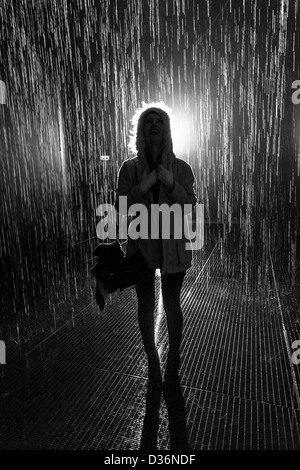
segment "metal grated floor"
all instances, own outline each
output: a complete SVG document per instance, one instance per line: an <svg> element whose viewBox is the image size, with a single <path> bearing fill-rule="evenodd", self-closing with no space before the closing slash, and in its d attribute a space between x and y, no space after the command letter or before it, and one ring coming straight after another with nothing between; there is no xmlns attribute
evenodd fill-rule
<svg viewBox="0 0 300 470"><path fill-rule="evenodd" d="M198 253L194 260L194 265L185 279L182 300L185 321L182 347L181 388L169 391L165 389L161 397L147 394L147 367L136 319L136 299L134 289L110 296L105 311L100 314L84 278L77 288L77 302L60 304L60 310L72 309L72 322L66 322L46 339L19 357L14 356L12 365L2 366L0 440L0 449L68 449L139 450L143 441L144 448L161 450L178 449L198 450L205 449L300 449L300 405L299 401L300 365L294 365L290 359L292 341L300 339L299 304L299 265L291 282L288 269L280 259L254 260L252 266L255 276L246 283L240 256L236 253L226 255L218 244L212 251ZM158 294L156 309L156 337L160 356L164 368L168 344L165 314ZM159 293L160 280L157 276L157 289Z"/></svg>

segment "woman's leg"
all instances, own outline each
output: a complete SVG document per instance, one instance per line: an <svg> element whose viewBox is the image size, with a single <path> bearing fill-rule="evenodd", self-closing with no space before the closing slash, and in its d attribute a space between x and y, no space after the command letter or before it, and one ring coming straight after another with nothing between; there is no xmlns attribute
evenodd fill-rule
<svg viewBox="0 0 300 470"><path fill-rule="evenodd" d="M136 287L138 302L138 321L143 342L144 347L148 360L148 374L150 383L157 385L161 384L162 379L161 375L159 358L155 343L154 311L155 307L155 271L153 274L153 278L141 285Z"/></svg>
<svg viewBox="0 0 300 470"><path fill-rule="evenodd" d="M185 274L185 271L172 274L166 274L162 276L162 289L163 303L167 318L169 341L169 348L167 364L165 374L166 381L167 380L178 377L178 371L180 363L180 349L183 325L183 316L180 303L180 298L181 290Z"/></svg>

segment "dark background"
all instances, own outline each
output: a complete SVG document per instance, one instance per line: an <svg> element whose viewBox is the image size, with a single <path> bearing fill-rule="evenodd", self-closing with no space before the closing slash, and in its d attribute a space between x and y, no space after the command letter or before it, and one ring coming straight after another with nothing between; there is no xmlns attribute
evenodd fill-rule
<svg viewBox="0 0 300 470"><path fill-rule="evenodd" d="M15 0L0 2L0 79L5 81L7 89L7 105L1 105L0 146L0 243L2 335L7 336L7 330L15 337L31 323L44 322L43 317L29 308L34 298L46 295L50 285L55 289L62 279L74 280L77 270L91 261L93 248L99 243L96 237L96 208L101 202L113 202L117 173L121 162L130 156L127 148L131 118L141 103L162 100L171 107L179 123L176 153L191 164L196 176L199 202L204 202L208 239L210 233L222 235L228 247L233 246L241 252L246 265L253 256L264 258L269 252L285 254L292 276L300 246L299 220L300 212L300 107L291 102L293 80L300 80L300 35L297 2L285 0L260 1L170 0L84 0L22 1ZM110 161L104 164L100 159L100 155L110 155Z"/></svg>

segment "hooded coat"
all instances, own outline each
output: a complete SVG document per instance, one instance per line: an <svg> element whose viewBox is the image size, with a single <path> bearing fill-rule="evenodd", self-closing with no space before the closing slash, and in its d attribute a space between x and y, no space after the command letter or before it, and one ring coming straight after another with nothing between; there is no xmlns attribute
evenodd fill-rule
<svg viewBox="0 0 300 470"><path fill-rule="evenodd" d="M134 239L129 236L127 242L126 257L130 257L140 251L149 269L160 268L163 274L183 271L191 267L192 251L186 249L187 240L183 234L181 238L175 238L175 224L182 224L182 235L184 231L184 221L185 205L195 206L197 200L194 188L195 181L193 172L189 164L183 160L175 157L172 148L169 119L167 113L159 108L149 108L140 116L136 140L137 156L123 162L119 172L115 208L120 213L119 196L127 196L127 208L137 203L142 204L147 208L149 232L149 236L145 238ZM146 115L151 112L155 112L161 115L164 121L164 144L161 162L164 167L173 172L174 182L173 190L169 192L162 183L159 187L158 200L159 205L166 204L170 206L174 204L179 204L180 208L174 211L174 217L170 225L170 236L167 240L161 237L157 239L151 238L150 232L151 220L151 206L154 202L152 191L148 191L144 196L141 191L140 185L144 172L149 173L149 167L145 153L145 146L142 133L143 125Z"/></svg>

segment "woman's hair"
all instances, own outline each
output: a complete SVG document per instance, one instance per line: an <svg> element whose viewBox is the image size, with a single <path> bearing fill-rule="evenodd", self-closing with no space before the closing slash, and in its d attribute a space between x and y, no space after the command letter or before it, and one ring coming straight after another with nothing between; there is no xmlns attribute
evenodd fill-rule
<svg viewBox="0 0 300 470"><path fill-rule="evenodd" d="M146 116L151 112L154 112L160 115L163 120L164 127L163 138L163 153L168 154L173 152L173 145L171 131L173 115L172 117L172 111L164 102L160 101L161 102L154 102L148 103L142 102L142 106L136 112L132 119L132 129L130 133L130 139L128 147L132 153L138 153L144 156L146 144L144 133L144 124Z"/></svg>

